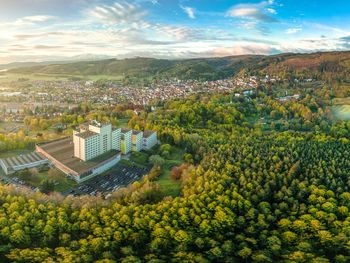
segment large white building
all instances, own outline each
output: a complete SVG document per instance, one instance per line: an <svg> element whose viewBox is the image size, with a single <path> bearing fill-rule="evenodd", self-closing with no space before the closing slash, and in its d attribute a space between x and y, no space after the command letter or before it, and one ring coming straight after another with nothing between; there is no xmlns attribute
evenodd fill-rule
<svg viewBox="0 0 350 263"><path fill-rule="evenodd" d="M157 136L157 132L156 131L152 131L148 130L143 132L143 140L142 149L148 150L155 146L158 142Z"/></svg>
<svg viewBox="0 0 350 263"><path fill-rule="evenodd" d="M94 121L90 125L86 126L81 126L79 131L74 131L73 135L74 151L74 156L84 161L90 160L107 152L111 150L116 150L120 151L121 143L121 129L112 129L111 123L105 124Z"/></svg>
<svg viewBox="0 0 350 263"><path fill-rule="evenodd" d="M88 161L97 157L111 150L115 150L119 151L123 154L127 154L133 151L137 152L146 149L150 149L157 144L157 133L154 131L145 131L145 132L128 129L112 128L111 123L101 123L94 121L87 125L85 124L80 126L79 130L75 130L73 133L74 157L84 161Z"/></svg>
<svg viewBox="0 0 350 263"><path fill-rule="evenodd" d="M128 154L132 149L132 135L133 131L129 129L121 129L121 150L122 154Z"/></svg>
<svg viewBox="0 0 350 263"><path fill-rule="evenodd" d="M138 152L142 150L143 148L143 133L144 132L140 131L133 130L132 133L132 151L134 152Z"/></svg>
<svg viewBox="0 0 350 263"><path fill-rule="evenodd" d="M66 174L72 176L78 182L82 182L100 174L110 169L120 161L122 154L127 154L133 151L149 150L158 143L156 131L135 131L128 129L112 128L111 124L107 123L101 123L94 121L87 125L85 124L80 126L79 129L73 132L73 140L69 137L52 141L51 142L36 145L36 152L39 153L43 160L37 160L39 162L50 163ZM9 171L7 167L14 164L14 160L9 160L8 163L0 160L0 165L4 170ZM20 160L17 165L22 165L24 161ZM29 158L33 162L37 165L36 160ZM28 162L27 158L23 158ZM18 169L14 167L13 170Z"/></svg>

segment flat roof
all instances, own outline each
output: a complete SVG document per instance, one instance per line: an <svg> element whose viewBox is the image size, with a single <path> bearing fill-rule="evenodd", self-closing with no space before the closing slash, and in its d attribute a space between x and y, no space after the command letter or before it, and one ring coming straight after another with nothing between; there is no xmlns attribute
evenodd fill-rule
<svg viewBox="0 0 350 263"><path fill-rule="evenodd" d="M150 137L152 134L156 133L156 131L149 130L145 130L143 133L143 137L146 138Z"/></svg>
<svg viewBox="0 0 350 263"><path fill-rule="evenodd" d="M122 133L127 133L131 131L131 129L123 128L121 130Z"/></svg>
<svg viewBox="0 0 350 263"><path fill-rule="evenodd" d="M47 158L46 158L40 154L35 152L32 153L23 155L20 155L13 157L1 159L1 160L6 167L14 167L19 166L26 165L37 162L47 160Z"/></svg>
<svg viewBox="0 0 350 263"><path fill-rule="evenodd" d="M111 125L111 123L109 122L99 122L95 120L93 120L88 124L90 125L101 128L102 127Z"/></svg>
<svg viewBox="0 0 350 263"><path fill-rule="evenodd" d="M90 131L86 131L82 132L75 135L81 138L86 139L94 136L98 134L97 133Z"/></svg>
<svg viewBox="0 0 350 263"><path fill-rule="evenodd" d="M132 134L135 135L142 133L140 132L142 131L134 130L133 129Z"/></svg>
<svg viewBox="0 0 350 263"><path fill-rule="evenodd" d="M84 162L78 158L74 157L74 145L71 137L60 140L58 140L44 144L38 145L38 146L53 158L64 165L76 172L81 174L90 170L98 165L104 161L105 161L116 155L120 154L120 152L116 150L112 150L106 153L91 160Z"/></svg>

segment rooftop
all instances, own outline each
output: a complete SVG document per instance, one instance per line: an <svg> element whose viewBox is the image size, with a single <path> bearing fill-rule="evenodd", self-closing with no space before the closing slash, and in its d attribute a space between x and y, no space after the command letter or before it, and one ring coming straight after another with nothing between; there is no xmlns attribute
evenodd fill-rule
<svg viewBox="0 0 350 263"><path fill-rule="evenodd" d="M19 155L19 156L2 159L1 159L3 163L6 167L14 167L18 166L25 165L41 161L45 160L47 159L40 154L35 152L32 153L24 155Z"/></svg>
<svg viewBox="0 0 350 263"><path fill-rule="evenodd" d="M86 139L94 136L98 134L97 133L90 131L86 131L82 132L75 135L81 138Z"/></svg>
<svg viewBox="0 0 350 263"><path fill-rule="evenodd" d="M110 125L112 124L108 122L99 122L96 120L94 120L90 122L90 125L92 125L96 127L101 127L99 128Z"/></svg>
<svg viewBox="0 0 350 263"><path fill-rule="evenodd" d="M53 158L60 162L69 168L75 171L80 174L88 171L102 162L107 160L116 155L120 154L120 151L112 150L104 154L86 162L82 161L74 156L74 145L71 137L63 139L54 141L44 144L38 145Z"/></svg>
<svg viewBox="0 0 350 263"><path fill-rule="evenodd" d="M156 131L149 130L145 130L143 133L143 137L146 138L150 137L152 134L156 133Z"/></svg>
<svg viewBox="0 0 350 263"><path fill-rule="evenodd" d="M137 130L133 130L132 133L134 135L138 135L139 134L143 132Z"/></svg>
<svg viewBox="0 0 350 263"><path fill-rule="evenodd" d="M127 133L131 131L131 129L123 128L121 129L121 133Z"/></svg>

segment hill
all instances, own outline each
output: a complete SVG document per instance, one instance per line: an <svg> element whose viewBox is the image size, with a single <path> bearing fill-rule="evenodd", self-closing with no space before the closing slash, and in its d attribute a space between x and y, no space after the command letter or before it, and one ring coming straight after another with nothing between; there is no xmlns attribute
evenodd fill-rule
<svg viewBox="0 0 350 263"><path fill-rule="evenodd" d="M80 62L66 64L40 65L32 67L20 67L9 71L15 73L29 74L33 73L50 74L85 75L103 75L133 77L141 78L150 77L177 77L187 79L201 79L205 80L218 79L228 77L238 72L248 65L256 63L261 60L262 56L254 56L249 55L241 56L220 58L177 60L173 60L146 58L136 58L119 60L117 59L111 59L98 61Z"/></svg>
<svg viewBox="0 0 350 263"><path fill-rule="evenodd" d="M322 52L307 54L282 54L270 56L249 55L213 58L202 58L196 59L174 60L146 58L141 57L121 60L115 59L111 59L96 61L86 61L64 64L59 63L46 65L41 65L21 67L14 69L9 72L29 74L33 73L78 75L82 76L93 75L123 76L133 78L157 78L176 77L184 79L215 80L230 77L234 75L246 73L257 75L263 75L267 74L279 77L285 79L299 77L308 78L312 78L329 81L350 81L350 51L343 52Z"/></svg>

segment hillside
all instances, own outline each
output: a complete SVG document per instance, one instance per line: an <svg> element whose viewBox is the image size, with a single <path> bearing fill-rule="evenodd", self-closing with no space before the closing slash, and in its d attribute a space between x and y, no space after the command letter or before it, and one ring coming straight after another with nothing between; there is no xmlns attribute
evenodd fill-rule
<svg viewBox="0 0 350 263"><path fill-rule="evenodd" d="M201 59L175 60L144 58L136 58L119 60L115 59L111 59L98 61L83 62L79 62L67 64L42 65L31 67L22 67L9 71L15 73L32 74L30 73L53 74L82 75L97 75L124 76L141 78L150 77L177 77L187 79L202 79L207 80L223 78L231 76L239 71L248 65L257 63L263 56L252 56L243 56L219 58Z"/></svg>
<svg viewBox="0 0 350 263"><path fill-rule="evenodd" d="M117 59L112 59L88 62L84 61L66 64L56 64L22 67L10 70L13 73L23 73L28 74L35 73L48 74L85 75L98 75L119 76L141 78L147 78L151 77L156 78L177 77L183 79L216 80L229 77L238 74L247 73L257 75L263 75L267 74L284 78L293 78L297 77L312 78L329 81L350 81L350 52L321 52L309 54L282 54L270 56L258 56L254 55L236 56L217 58L209 58L178 60L173 60L146 58L135 58L119 60Z"/></svg>

